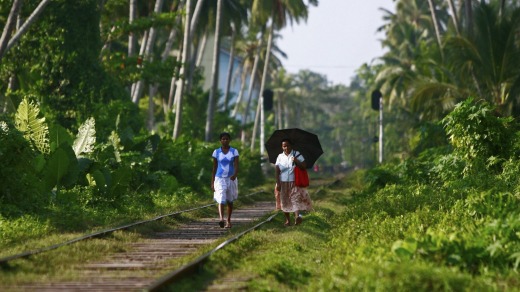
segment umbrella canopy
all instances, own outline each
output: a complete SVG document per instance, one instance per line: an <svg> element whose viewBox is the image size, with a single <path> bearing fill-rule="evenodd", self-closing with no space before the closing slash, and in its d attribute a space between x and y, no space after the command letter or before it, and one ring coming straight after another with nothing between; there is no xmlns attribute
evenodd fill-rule
<svg viewBox="0 0 520 292"><path fill-rule="evenodd" d="M303 156L305 160L307 168L311 168L319 157L323 154L323 151L317 135L298 128L293 128L289 129L275 130L265 144L265 145L270 162L274 164L279 154L282 153L282 140L289 139L292 143L292 148L300 152Z"/></svg>

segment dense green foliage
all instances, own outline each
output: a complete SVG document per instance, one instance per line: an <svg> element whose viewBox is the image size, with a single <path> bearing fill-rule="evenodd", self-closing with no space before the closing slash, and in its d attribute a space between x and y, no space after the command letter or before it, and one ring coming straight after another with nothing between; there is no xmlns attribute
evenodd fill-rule
<svg viewBox="0 0 520 292"><path fill-rule="evenodd" d="M275 91L274 110L266 112L265 134L279 128L301 127L318 134L325 152L318 162L328 174L350 167L364 168L358 189L335 193L334 208L322 207L308 217L308 225L291 237L273 240L274 259L250 258L262 280L252 283L255 289L268 290L274 282L280 290L372 290L518 290L520 207L520 134L517 116L520 111L520 9L516 1L474 1L452 19L446 1L398 0L395 13L386 12L383 45L388 51L375 65L363 65L349 86L330 84L325 76L306 70L294 75L286 74L275 54L271 60L254 59L258 49L258 31L266 31L242 19L247 30L237 46L246 78L254 62L268 64L270 74L265 86ZM0 72L0 246L9 251L22 249L22 243L60 232L83 232L210 200L211 151L220 145L216 142L203 142L210 93L203 88L202 67L180 76L177 50L181 47L182 1L166 0L160 13L153 12L153 1L137 1L138 17L130 24L127 1L51 0L37 21L1 59ZM265 182L258 147L245 140L252 135L255 117L243 125L240 116L256 110L256 97L237 104L239 115L231 117L228 109L213 114L214 141L221 130L232 133L232 146L240 150L240 188L247 189ZM377 165L378 112L370 107L370 93L379 88L383 95L385 164ZM181 112L173 112L173 81L189 80L191 89L184 94ZM215 11L204 6L202 26L196 28L193 44L199 46ZM0 1L0 23L5 24L13 1ZM278 1L299 8L295 19L308 16L301 1ZM27 18L38 3L25 1L19 19ZM181 136L171 140L176 115L182 116ZM241 247L247 252L266 240L253 238ZM145 53L145 35L156 32L150 51ZM242 11L252 12L251 1L235 1ZM130 54L130 34L142 47ZM302 251L312 254L310 258L298 260ZM283 234L280 228L265 236ZM134 94L139 80L142 93ZM313 248L297 240L310 240ZM275 47L273 53L284 54Z"/></svg>

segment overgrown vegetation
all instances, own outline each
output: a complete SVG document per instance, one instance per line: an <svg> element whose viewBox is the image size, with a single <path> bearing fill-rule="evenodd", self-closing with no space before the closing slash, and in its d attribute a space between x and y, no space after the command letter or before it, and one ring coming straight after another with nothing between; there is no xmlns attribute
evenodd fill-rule
<svg viewBox="0 0 520 292"><path fill-rule="evenodd" d="M9 119L0 121L0 156L2 163L0 182L2 186L0 193L0 230L2 234L0 245L4 248L53 232L76 231L80 232L124 221L136 220L150 215L199 202L211 200L210 180L212 165L211 152L220 145L216 143L205 143L185 138L174 141L154 135L145 135L129 138L129 132L119 132L116 124L106 143L97 143L95 119L90 118L81 125L75 137L59 125L53 125L49 131L45 119L40 117L38 106L25 100L21 104L16 115L16 124L12 124ZM241 154L243 158L240 185L242 190L263 183L263 174L260 167L260 156L245 149ZM240 143L233 144L240 149Z"/></svg>
<svg viewBox="0 0 520 292"><path fill-rule="evenodd" d="M447 1L399 0L395 14L388 12L383 45L389 50L378 65L361 67L350 86L330 86L325 76L305 70L292 77L277 67L267 84L276 92L276 111L266 112L266 134L278 127L302 127L318 134L326 153L320 159L322 170L335 171L342 165L367 168L376 164L374 136L377 117L370 107L370 89L380 88L385 102L384 146L387 163L356 173L356 188L325 190L317 197L318 207L299 229L273 228L244 240L237 248L217 257L217 263L204 276L211 278L222 272L245 272L253 276L249 285L255 290L520 290L517 274L520 263L520 134L518 125L519 101L519 4L511 1L483 1L466 6L459 21L449 17ZM1 60L0 71L1 112L0 121L0 254L5 255L39 247L62 232L83 233L210 200L211 151L220 144L203 142L209 93L203 90L200 70L195 72L181 112L183 136L171 140L173 124L171 78L188 77L178 75L179 62L168 54L182 42L168 39L180 27L181 1L166 0L171 12L153 13L149 2L138 1L139 18L130 24L127 1L57 0L48 5L38 21ZM225 109L214 114L213 128L230 132L241 155L240 187L245 189L262 183L261 156L247 144L238 143L238 134L253 132L253 122L243 125ZM157 30L157 44L147 58L128 53L130 32L144 38L152 29ZM252 63L258 42L256 34L242 43L245 64ZM129 95L139 80L151 88L146 99L137 91L134 103ZM1 23L6 23L12 1L5 1L0 5ZM25 1L19 19L27 18L38 4ZM206 25L199 32L213 28Z"/></svg>
<svg viewBox="0 0 520 292"><path fill-rule="evenodd" d="M396 164L389 164L369 170L356 171L333 187L313 194L316 210L306 216L301 226L288 228L282 227L282 216L278 217L276 222L216 255L199 279L180 283L172 289L197 289L228 275L248 279L242 284L252 290L301 291L515 291L520 289L518 270L520 266L520 213L518 144L513 131L513 121L499 117L487 102L468 100L458 105L441 123L448 134L450 145L440 145L437 149L427 148L418 156ZM467 120L479 120L467 125ZM511 140L503 140L504 135L508 135Z"/></svg>

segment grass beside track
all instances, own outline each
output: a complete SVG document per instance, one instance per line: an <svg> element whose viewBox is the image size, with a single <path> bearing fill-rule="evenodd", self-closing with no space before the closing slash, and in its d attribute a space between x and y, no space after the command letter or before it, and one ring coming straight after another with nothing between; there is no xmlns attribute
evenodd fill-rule
<svg viewBox="0 0 520 292"><path fill-rule="evenodd" d="M443 221L438 218L449 218L449 211L438 210L432 211L418 205L413 208L405 204L407 209L413 210L396 216L385 214L385 206L375 204L376 196L364 196L357 198L361 185L359 176L353 175L330 187L311 192L315 210L305 215L302 225L285 227L283 215L279 214L273 221L213 255L196 277L178 282L168 287L168 291L236 290L247 291L450 291L520 291L520 283L517 272L513 270L470 272L434 259L421 257L421 250L413 256L401 254L402 249L396 248L396 243L406 244L406 235L425 227L423 225Z"/></svg>

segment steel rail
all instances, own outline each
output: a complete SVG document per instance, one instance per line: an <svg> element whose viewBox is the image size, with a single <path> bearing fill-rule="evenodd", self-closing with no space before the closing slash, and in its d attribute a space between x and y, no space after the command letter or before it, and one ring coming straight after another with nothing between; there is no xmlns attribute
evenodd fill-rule
<svg viewBox="0 0 520 292"><path fill-rule="evenodd" d="M161 277L143 290L152 292L161 291L169 285L183 278L193 274L197 272L204 264L208 260L212 254L221 249L227 245L237 240L244 235L248 233L257 229L264 224L269 222L279 213L275 213L266 220L248 229L225 241L216 247L212 250L192 261L169 273ZM323 188L327 188L332 186L340 181L339 179L336 179L331 182L317 186L316 194L323 190Z"/></svg>
<svg viewBox="0 0 520 292"><path fill-rule="evenodd" d="M229 244L234 242L244 235L259 228L262 225L271 221L279 213L277 213L270 216L267 220L263 221L223 242L213 249L203 255L179 268L163 276L154 282L144 290L147 291L159 291L175 281L192 274L198 271L210 257L214 253Z"/></svg>
<svg viewBox="0 0 520 292"><path fill-rule="evenodd" d="M136 222L92 233L81 236L64 242L49 246L38 249L27 251L9 256L0 258L0 266L4 266L10 261L17 259L29 257L34 255L52 250L84 240L93 238L97 238L102 237L119 230L125 230L135 226L155 221L160 220L164 218L174 216L180 214L215 206L216 203L209 204L193 208L182 210L167 214L158 216L147 220L143 220ZM246 195L245 197L252 196L261 193L265 193L266 191L262 190Z"/></svg>

